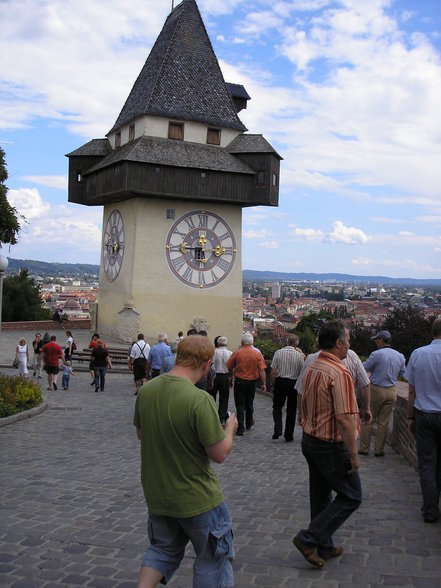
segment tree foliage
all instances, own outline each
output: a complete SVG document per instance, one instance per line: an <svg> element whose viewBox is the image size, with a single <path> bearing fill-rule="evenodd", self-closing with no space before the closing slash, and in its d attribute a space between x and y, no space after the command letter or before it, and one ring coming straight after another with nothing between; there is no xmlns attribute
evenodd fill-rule
<svg viewBox="0 0 441 588"><path fill-rule="evenodd" d="M19 216L16 209L10 205L7 199L7 193L8 189L5 183L8 177L5 158L5 151L0 147L0 245L3 243L8 243L13 245L17 243L17 236L20 229Z"/></svg>
<svg viewBox="0 0 441 588"><path fill-rule="evenodd" d="M376 345L371 339L374 333L373 333L371 328L361 325L353 325L350 330L350 345L352 350L358 355L362 358L367 358L372 351L376 349Z"/></svg>
<svg viewBox="0 0 441 588"><path fill-rule="evenodd" d="M294 330L294 331L299 337L299 346L306 355L307 355L316 351L315 341L319 330L323 323L334 318L331 312L322 309L319 313L310 313L302 317Z"/></svg>
<svg viewBox="0 0 441 588"><path fill-rule="evenodd" d="M426 318L422 310L409 305L406 307L397 307L385 320L381 328L390 331L392 338L392 346L403 354L407 361L414 349L428 344L432 341L431 327L435 316Z"/></svg>
<svg viewBox="0 0 441 588"><path fill-rule="evenodd" d="M265 360L271 361L273 357L275 352L279 349L283 347L283 344L279 344L269 339L256 338L254 342L255 347L260 350Z"/></svg>
<svg viewBox="0 0 441 588"><path fill-rule="evenodd" d="M3 284L3 294L2 319L6 322L41 320L46 320L51 319L52 314L50 310L43 307L43 301L41 295L40 287L36 284L34 279L29 277L27 270L21 270L19 273L5 278Z"/></svg>

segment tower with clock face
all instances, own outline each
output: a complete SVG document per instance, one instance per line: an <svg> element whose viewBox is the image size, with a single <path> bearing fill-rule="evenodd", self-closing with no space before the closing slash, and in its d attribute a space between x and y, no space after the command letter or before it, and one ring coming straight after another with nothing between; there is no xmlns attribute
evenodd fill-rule
<svg viewBox="0 0 441 588"><path fill-rule="evenodd" d="M131 341L140 330L151 340L164 330L172 339L180 329L185 332L192 327L205 327L212 339L217 335L226 335L232 347L239 345L242 329L242 294L241 231L243 206L278 205L280 157L262 135L245 133L246 129L238 117L238 112L246 107L249 97L243 86L225 83L195 0L184 0L170 14L117 120L105 139L95 139L69 154L69 201L88 205L104 205L100 281L96 326L100 333L119 337L122 341Z"/></svg>

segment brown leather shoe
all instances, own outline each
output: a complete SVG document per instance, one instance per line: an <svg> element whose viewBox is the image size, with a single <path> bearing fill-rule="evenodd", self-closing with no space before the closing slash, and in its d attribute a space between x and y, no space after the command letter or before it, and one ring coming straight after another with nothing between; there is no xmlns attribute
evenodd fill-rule
<svg viewBox="0 0 441 588"><path fill-rule="evenodd" d="M338 546L333 548L333 551L325 554L320 554L319 557L323 558L321 559L327 560L333 558L339 557L343 554L344 550L343 546Z"/></svg>
<svg viewBox="0 0 441 588"><path fill-rule="evenodd" d="M292 541L294 545L300 552L308 562L315 566L319 567L323 567L325 564L325 560L320 557L317 552L316 548L310 545L307 545L301 542L295 536Z"/></svg>

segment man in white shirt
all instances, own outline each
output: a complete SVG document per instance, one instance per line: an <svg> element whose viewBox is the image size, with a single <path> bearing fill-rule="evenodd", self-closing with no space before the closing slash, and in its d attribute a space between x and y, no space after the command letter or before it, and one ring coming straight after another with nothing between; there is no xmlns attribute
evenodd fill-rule
<svg viewBox="0 0 441 588"><path fill-rule="evenodd" d="M133 344L130 354L128 369L133 371L136 389L135 394L136 396L140 387L143 384L147 381L147 361L150 350L150 345L144 341L144 334L138 333L137 342Z"/></svg>
<svg viewBox="0 0 441 588"><path fill-rule="evenodd" d="M278 439L282 434L282 410L286 400L287 404L284 437L286 442L292 442L294 433L296 409L297 407L297 393L295 389L296 382L304 363L304 356L297 348L299 343L299 339L297 335L289 335L286 346L275 353L271 365L271 385L273 393L273 409L274 431L272 439Z"/></svg>
<svg viewBox="0 0 441 588"><path fill-rule="evenodd" d="M215 376L213 388L209 392L213 397L215 401L218 391L219 393L219 404L218 413L221 420L222 421L226 420L228 409L230 378L229 371L226 365L226 363L232 354L232 352L226 348L228 343L227 337L222 336L217 339L217 349L216 347L213 363L215 371Z"/></svg>

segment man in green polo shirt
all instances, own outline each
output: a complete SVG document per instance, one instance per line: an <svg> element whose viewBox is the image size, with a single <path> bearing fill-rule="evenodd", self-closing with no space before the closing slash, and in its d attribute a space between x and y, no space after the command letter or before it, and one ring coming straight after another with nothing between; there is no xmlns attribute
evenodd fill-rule
<svg viewBox="0 0 441 588"><path fill-rule="evenodd" d="M174 369L142 385L137 397L133 422L141 443L141 479L149 513L148 531L150 542L142 563L138 584L138 588L154 588L159 582L167 583L182 561L187 543L191 541L196 552L193 586L199 588L230 587L234 585L232 562L234 554L232 539L231 520L218 479L210 465L210 460L221 464L230 453L237 424L235 414L230 417L223 428L220 423L213 397L193 385L207 375L214 353L214 345L206 337L194 336L180 340Z"/></svg>

